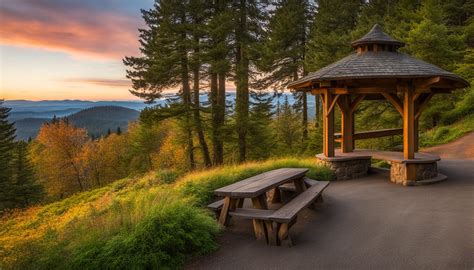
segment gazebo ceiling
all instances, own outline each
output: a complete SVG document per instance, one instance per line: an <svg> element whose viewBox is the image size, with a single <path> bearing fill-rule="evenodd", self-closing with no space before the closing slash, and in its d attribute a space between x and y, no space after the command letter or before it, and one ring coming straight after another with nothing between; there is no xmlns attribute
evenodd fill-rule
<svg viewBox="0 0 474 270"><path fill-rule="evenodd" d="M348 87L352 85L357 85L359 81L365 86L370 85L376 87L395 87L401 81L406 81L406 79L415 79L416 82L425 87L437 87L450 90L469 86L469 83L455 74L442 69L434 65L412 57L396 50L405 43L395 40L384 32L380 26L376 25L363 37L353 42L352 45L356 50L356 52L340 60L289 84L287 87L304 91L321 88L336 87Z"/></svg>

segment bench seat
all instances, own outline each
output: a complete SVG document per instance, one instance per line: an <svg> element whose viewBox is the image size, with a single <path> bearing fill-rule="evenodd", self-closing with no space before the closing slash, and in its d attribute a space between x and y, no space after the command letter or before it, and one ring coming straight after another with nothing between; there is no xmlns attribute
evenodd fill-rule
<svg viewBox="0 0 474 270"><path fill-rule="evenodd" d="M290 223L302 209L308 207L323 191L330 183L327 181L318 181L315 183L305 191L283 206L279 209L274 212L269 218L271 220L280 223Z"/></svg>
<svg viewBox="0 0 474 270"><path fill-rule="evenodd" d="M214 211L218 211L218 210L222 209L222 208L224 204L224 199L222 199L217 201L216 201L208 205L207 204L207 208L208 208Z"/></svg>
<svg viewBox="0 0 474 270"><path fill-rule="evenodd" d="M233 211L229 212L229 215L239 217L250 219L269 220L272 215L275 211L275 210L260 209L246 208L238 208Z"/></svg>

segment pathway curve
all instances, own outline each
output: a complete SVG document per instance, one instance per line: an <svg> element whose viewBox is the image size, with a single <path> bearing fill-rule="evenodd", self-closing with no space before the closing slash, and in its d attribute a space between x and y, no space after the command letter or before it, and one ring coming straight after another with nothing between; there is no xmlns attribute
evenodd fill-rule
<svg viewBox="0 0 474 270"><path fill-rule="evenodd" d="M458 159L474 159L474 132L472 132L456 140L446 144L432 147L420 150L423 152L434 153L440 155L441 158Z"/></svg>

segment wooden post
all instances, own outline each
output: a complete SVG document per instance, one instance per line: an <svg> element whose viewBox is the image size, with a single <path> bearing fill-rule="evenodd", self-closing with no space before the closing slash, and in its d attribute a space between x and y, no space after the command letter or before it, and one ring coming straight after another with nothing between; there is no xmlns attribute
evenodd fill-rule
<svg viewBox="0 0 474 270"><path fill-rule="evenodd" d="M412 85L407 86L409 87L404 87L404 92L403 115L403 150L405 159L413 159L415 151L415 121L414 94L414 89Z"/></svg>
<svg viewBox="0 0 474 270"><path fill-rule="evenodd" d="M415 118L414 123L414 151L415 153L419 151L419 119L417 118Z"/></svg>
<svg viewBox="0 0 474 270"><path fill-rule="evenodd" d="M323 118L324 134L323 148L323 152L326 157L335 157L334 144L334 111L330 109L333 102L333 95L327 89L324 94L323 111L324 109Z"/></svg>
<svg viewBox="0 0 474 270"><path fill-rule="evenodd" d="M353 114L350 108L350 100L349 95L344 95L338 99L338 104L341 111L341 149L343 153L352 152L354 148L353 132Z"/></svg>

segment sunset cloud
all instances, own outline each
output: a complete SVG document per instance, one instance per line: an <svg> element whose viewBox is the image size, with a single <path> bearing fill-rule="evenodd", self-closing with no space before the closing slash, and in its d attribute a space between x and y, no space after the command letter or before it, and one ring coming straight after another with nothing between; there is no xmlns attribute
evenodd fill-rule
<svg viewBox="0 0 474 270"><path fill-rule="evenodd" d="M122 79L109 79L91 78L71 79L73 78L64 80L65 82L76 83L82 83L111 87L131 87L131 83L130 80Z"/></svg>
<svg viewBox="0 0 474 270"><path fill-rule="evenodd" d="M114 9L106 5L109 1L99 2L95 1L21 0L5 0L0 7L0 44L38 48L69 53L74 56L84 56L96 58L103 58L120 59L127 55L138 55L138 29L143 22L139 14L140 7L122 6L122 10ZM149 4L141 7L148 8Z"/></svg>

